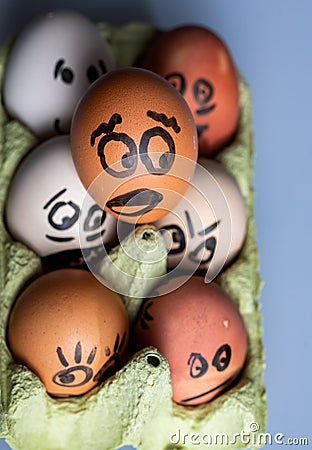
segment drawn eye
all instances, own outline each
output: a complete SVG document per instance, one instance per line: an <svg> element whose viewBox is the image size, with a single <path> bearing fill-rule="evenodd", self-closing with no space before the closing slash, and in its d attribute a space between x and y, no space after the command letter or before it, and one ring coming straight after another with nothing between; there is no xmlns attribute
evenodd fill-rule
<svg viewBox="0 0 312 450"><path fill-rule="evenodd" d="M103 122L91 133L90 141L92 148L95 144L97 138L104 134L100 139L97 145L97 152L102 166L105 171L112 176L118 178L124 178L129 176L135 172L137 165L137 148L133 139L125 133L118 133L113 131L116 125L122 123L122 118L119 113L114 113L111 117L108 123Z"/></svg>
<svg viewBox="0 0 312 450"><path fill-rule="evenodd" d="M137 165L137 151L135 143L131 137L124 133L117 133L113 132L103 137L102 137L98 145L98 153L102 166L107 173L117 178L124 178L129 176L135 172ZM115 146L118 152L109 151L109 145L113 145L114 141L119 143ZM124 145L120 145L121 142Z"/></svg>
<svg viewBox="0 0 312 450"><path fill-rule="evenodd" d="M181 228L177 225L164 225L160 231L164 234L165 232L164 230L168 231L171 235L171 247L168 254L171 255L180 253L184 251L186 246L186 242L184 233Z"/></svg>
<svg viewBox="0 0 312 450"><path fill-rule="evenodd" d="M188 257L192 262L197 263L201 265L206 264L211 261L214 255L216 246L216 241L215 237L210 237L203 242L198 245L193 251L189 253Z"/></svg>
<svg viewBox="0 0 312 450"><path fill-rule="evenodd" d="M208 363L204 357L199 353L191 353L191 354L188 361L188 365L190 365L190 376L193 378L198 378L202 376L207 372L208 368Z"/></svg>
<svg viewBox="0 0 312 450"><path fill-rule="evenodd" d="M61 59L57 61L55 68L54 75L55 80L56 78L60 77L62 81L66 84L72 84L74 79L74 73L72 69L70 67L66 66L64 68L65 60Z"/></svg>
<svg viewBox="0 0 312 450"><path fill-rule="evenodd" d="M81 365L79 366L71 367L71 368L63 370L54 375L53 380L55 384L63 386L65 385L69 387L76 387L81 386L89 382L92 378L93 374L93 370L89 367Z"/></svg>
<svg viewBox="0 0 312 450"><path fill-rule="evenodd" d="M56 384L62 386L72 387L76 387L81 386L87 383L91 380L93 375L93 371L90 365L92 364L96 354L97 350L95 346L91 351L87 359L86 364L88 365L81 365L82 354L82 350L81 343L77 342L75 349L75 354L74 356L76 365L69 367L69 363L64 355L61 347L57 347L57 355L61 363L65 368L58 372L53 376L52 381Z"/></svg>
<svg viewBox="0 0 312 450"><path fill-rule="evenodd" d="M106 218L106 212L101 209L98 205L92 205L89 210L83 226L84 231L94 231L100 228L104 222Z"/></svg>
<svg viewBox="0 0 312 450"><path fill-rule="evenodd" d="M194 86L193 90L195 99L199 105L204 105L210 101L214 94L214 89L211 83L208 81L204 79L198 79L194 85Z"/></svg>
<svg viewBox="0 0 312 450"><path fill-rule="evenodd" d="M181 95L185 95L184 94L186 88L186 84L185 79L182 74L178 73L173 73L166 76L165 79L171 83L173 87L174 87L179 91Z"/></svg>
<svg viewBox="0 0 312 450"><path fill-rule="evenodd" d="M217 351L213 359L212 364L218 371L222 371L226 369L229 365L231 358L231 347L227 344L223 344Z"/></svg>
<svg viewBox="0 0 312 450"><path fill-rule="evenodd" d="M55 229L60 230L65 230L70 228L76 223L79 218L80 213L80 209L78 205L71 201L67 202L57 202L52 208L48 215L48 221L51 226Z"/></svg>
<svg viewBox="0 0 312 450"><path fill-rule="evenodd" d="M99 60L99 68L98 68L94 65L90 65L87 70L87 77L90 84L91 84L102 75L106 73L107 71L107 69L103 60Z"/></svg>
<svg viewBox="0 0 312 450"><path fill-rule="evenodd" d="M151 174L158 175L162 175L168 172L171 168L175 159L175 144L173 139L169 132L161 127L157 126L145 131L142 136L139 146L139 151L141 160Z"/></svg>
<svg viewBox="0 0 312 450"><path fill-rule="evenodd" d="M153 301L149 301L144 307L143 313L141 318L140 320L140 324L143 329L149 329L149 325L148 322L154 320L153 316L148 312L148 309L153 305Z"/></svg>

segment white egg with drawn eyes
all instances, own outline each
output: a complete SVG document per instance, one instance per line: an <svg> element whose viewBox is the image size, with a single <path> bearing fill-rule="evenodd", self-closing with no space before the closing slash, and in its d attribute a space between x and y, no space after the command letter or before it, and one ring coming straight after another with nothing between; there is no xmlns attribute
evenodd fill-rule
<svg viewBox="0 0 312 450"><path fill-rule="evenodd" d="M223 165L217 161L205 158L199 158L191 183L183 198L174 210L155 223L156 226L164 236L168 252L168 266L169 270L178 269L187 272L206 271L206 280L210 281L216 277L224 267L228 266L238 254L243 245L245 239L247 226L247 216L244 198L235 179Z"/></svg>
<svg viewBox="0 0 312 450"><path fill-rule="evenodd" d="M99 77L112 69L115 65L113 53L107 41L92 22L84 16L76 12L68 10L58 10L38 17L28 24L18 35L9 54L5 72L3 91L4 103L8 113L12 117L17 119L25 125L36 135L41 138L46 138L55 135L69 133L72 115L78 101L92 83Z"/></svg>
<svg viewBox="0 0 312 450"><path fill-rule="evenodd" d="M116 219L102 210L87 193L76 172L72 158L69 136L58 136L49 139L32 150L25 158L19 166L12 180L6 201L5 216L8 230L15 240L21 242L27 246L41 257L62 253L70 261L70 251L83 249L85 255L93 253L99 254L105 246L114 241L116 235L117 223Z"/></svg>

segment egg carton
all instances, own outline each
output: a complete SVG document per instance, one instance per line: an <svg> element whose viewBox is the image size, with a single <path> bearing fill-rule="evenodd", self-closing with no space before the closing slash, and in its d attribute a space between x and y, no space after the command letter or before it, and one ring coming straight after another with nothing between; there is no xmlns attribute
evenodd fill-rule
<svg viewBox="0 0 312 450"><path fill-rule="evenodd" d="M52 450L73 449L103 450L117 448L124 444L131 444L139 450L162 450L207 448L208 442L214 449L249 448L262 447L266 416L265 389L263 383L264 357L262 341L262 318L258 299L261 283L258 271L258 258L255 234L253 176L253 151L250 89L240 75L240 118L235 140L216 157L236 178L246 202L248 217L248 229L245 244L236 261L215 279L235 302L244 318L248 335L248 357L242 374L236 385L209 403L191 407L182 406L172 402L170 374L168 362L155 348L147 348L132 356L124 367L98 387L81 396L62 399L55 399L48 395L40 380L24 366L14 363L6 343L6 326L11 306L21 290L31 281L43 272L40 258L19 242L14 242L6 230L4 219L4 208L8 189L15 170L24 156L37 144L36 138L17 121L9 120L2 105L0 112L0 259L0 434L14 450ZM139 228L126 238L123 246L116 247L100 265L103 271L112 263L124 271L131 269L136 278L129 288L129 295L123 298L132 324L143 299L144 278L162 275L166 269L165 249L153 227L146 225ZM159 31L150 24L133 22L121 27L99 22L98 27L111 44L118 66L133 65L142 52ZM134 241L143 251L157 245L163 254L153 266L142 263L128 264L127 248L133 246ZM0 80L2 80L7 57L12 43L10 40L0 51ZM20 221L26 221L28 217L21 217Z"/></svg>

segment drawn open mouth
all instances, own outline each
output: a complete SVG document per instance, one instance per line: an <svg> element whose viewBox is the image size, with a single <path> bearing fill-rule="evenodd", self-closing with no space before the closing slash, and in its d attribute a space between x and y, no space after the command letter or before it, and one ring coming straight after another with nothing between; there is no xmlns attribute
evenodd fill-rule
<svg viewBox="0 0 312 450"><path fill-rule="evenodd" d="M131 217L140 216L150 211L156 207L163 199L163 195L156 191L149 189L145 188L141 188L125 193L113 198L106 203L106 205L113 213L121 215ZM127 212L123 211L126 207L128 211L129 211L129 208L131 212ZM142 208L137 209L135 208L143 206Z"/></svg>
<svg viewBox="0 0 312 450"><path fill-rule="evenodd" d="M58 119L55 119L54 126L56 132L60 135L64 135L69 134L69 129L67 130L62 130L60 122L60 119L56 118Z"/></svg>
<svg viewBox="0 0 312 450"><path fill-rule="evenodd" d="M196 125L197 133L198 133L198 137L200 137L200 136L203 132L209 128L209 126L207 125Z"/></svg>

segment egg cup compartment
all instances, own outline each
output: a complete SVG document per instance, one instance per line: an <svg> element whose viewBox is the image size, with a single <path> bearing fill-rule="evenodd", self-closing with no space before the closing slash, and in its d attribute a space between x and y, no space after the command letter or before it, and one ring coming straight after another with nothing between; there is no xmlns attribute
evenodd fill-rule
<svg viewBox="0 0 312 450"><path fill-rule="evenodd" d="M101 450L115 448L123 444L131 444L138 449L190 449L194 447L190 436L194 433L199 435L197 448L208 448L200 438L205 435L217 436L226 434L231 442L220 441L212 448L255 448L263 446L260 434L265 432L266 407L263 380L264 362L260 306L258 299L261 282L258 272L258 260L255 233L253 180L253 152L250 92L244 80L240 76L240 106L241 112L238 130L233 142L216 157L236 178L246 202L248 215L248 229L245 244L236 261L221 274L216 281L221 285L237 304L245 321L249 339L248 356L242 375L235 386L209 403L193 407L186 407L172 403L169 364L156 349L147 348L133 356L123 368L101 385L84 395L65 399L56 399L49 396L39 379L25 367L14 363L6 344L6 326L11 306L23 287L42 272L41 259L20 243L12 241L4 225L4 206L10 181L19 162L37 142L35 137L18 122L9 120L2 105L0 115L0 208L1 212L0 231L0 433L14 449L29 450L75 449ZM98 27L111 44L119 66L131 65L136 61L147 44L158 32L152 25L133 22L121 28L100 22ZM142 301L140 298L124 298L132 323ZM6 57L12 44L8 43L0 51L0 76L2 80ZM113 250L116 263L127 269L119 249ZM242 440L242 432L250 433L250 442ZM155 274L160 273L164 270L163 262L155 268Z"/></svg>

